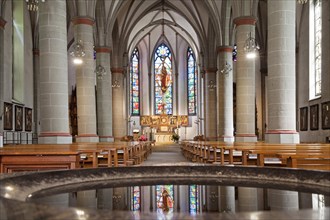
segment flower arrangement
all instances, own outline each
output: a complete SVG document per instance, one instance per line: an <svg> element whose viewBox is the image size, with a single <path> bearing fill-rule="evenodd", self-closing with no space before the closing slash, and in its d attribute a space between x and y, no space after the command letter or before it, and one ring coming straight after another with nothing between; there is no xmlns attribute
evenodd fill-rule
<svg viewBox="0 0 330 220"><path fill-rule="evenodd" d="M172 138L174 142L178 142L180 138L180 136L179 135L175 133L175 134L172 135Z"/></svg>
<svg viewBox="0 0 330 220"><path fill-rule="evenodd" d="M148 139L145 135L141 135L138 140L141 141L147 141Z"/></svg>

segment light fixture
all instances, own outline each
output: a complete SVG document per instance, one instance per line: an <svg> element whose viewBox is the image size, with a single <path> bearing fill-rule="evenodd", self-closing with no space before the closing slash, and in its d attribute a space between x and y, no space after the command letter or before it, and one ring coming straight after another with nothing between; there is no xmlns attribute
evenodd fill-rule
<svg viewBox="0 0 330 220"><path fill-rule="evenodd" d="M308 0L298 0L296 1L300 4L304 4L308 2Z"/></svg>
<svg viewBox="0 0 330 220"><path fill-rule="evenodd" d="M106 75L106 71L104 67L103 66L99 64L98 66L97 64L97 66L94 72L95 72L98 79L102 80L104 78L102 77Z"/></svg>
<svg viewBox="0 0 330 220"><path fill-rule="evenodd" d="M219 70L221 71L219 72L225 76L228 76L230 71L232 70L232 68L230 64L228 64L227 60L223 68L224 69Z"/></svg>
<svg viewBox="0 0 330 220"><path fill-rule="evenodd" d="M256 57L257 56L257 52L260 48L255 38L252 37L251 32L248 34L248 38L245 42L244 46L244 50L246 54L246 57L250 59L252 59Z"/></svg>
<svg viewBox="0 0 330 220"><path fill-rule="evenodd" d="M214 80L210 80L208 86L207 87L211 90L209 91L213 91L216 87L216 84L215 84Z"/></svg>
<svg viewBox="0 0 330 220"><path fill-rule="evenodd" d="M115 88L119 88L120 86L120 84L118 80L116 78L113 82L112 87Z"/></svg>
<svg viewBox="0 0 330 220"><path fill-rule="evenodd" d="M26 0L27 5L27 9L30 11L38 11L39 4L39 0ZM45 2L45 0L41 0L41 2Z"/></svg>
<svg viewBox="0 0 330 220"><path fill-rule="evenodd" d="M73 58L73 62L78 65L83 63L83 60L82 59L85 55L84 48L81 40L78 40L73 46L73 48L71 52L70 53L70 54Z"/></svg>

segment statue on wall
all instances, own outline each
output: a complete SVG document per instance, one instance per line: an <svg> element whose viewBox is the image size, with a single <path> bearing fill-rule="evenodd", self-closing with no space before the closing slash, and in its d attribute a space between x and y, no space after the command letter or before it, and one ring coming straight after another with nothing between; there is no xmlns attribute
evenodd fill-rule
<svg viewBox="0 0 330 220"><path fill-rule="evenodd" d="M163 63L161 71L161 89L163 94L166 93L167 90L170 84L170 75L167 73L164 63Z"/></svg>

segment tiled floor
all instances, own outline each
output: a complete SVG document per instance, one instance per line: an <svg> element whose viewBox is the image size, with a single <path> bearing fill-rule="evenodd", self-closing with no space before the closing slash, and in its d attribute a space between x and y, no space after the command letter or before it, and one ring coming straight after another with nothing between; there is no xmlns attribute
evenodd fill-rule
<svg viewBox="0 0 330 220"><path fill-rule="evenodd" d="M189 161L182 155L180 145L175 143L171 144L172 143L166 144L158 144L156 143L155 147L153 147L152 153L153 154L149 155L148 159L141 164L141 166L149 166L170 165L174 165L172 164L179 165L188 165L193 163Z"/></svg>

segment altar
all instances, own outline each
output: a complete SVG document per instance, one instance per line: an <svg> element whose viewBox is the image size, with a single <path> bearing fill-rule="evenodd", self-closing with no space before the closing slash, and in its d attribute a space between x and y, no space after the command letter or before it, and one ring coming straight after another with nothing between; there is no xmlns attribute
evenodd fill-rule
<svg viewBox="0 0 330 220"><path fill-rule="evenodd" d="M154 136L155 141L159 143L162 143L173 142L172 137L172 135L175 133L156 133Z"/></svg>
<svg viewBox="0 0 330 220"><path fill-rule="evenodd" d="M173 142L172 137L174 133L175 135L175 130L181 127L182 126L187 126L189 125L188 116L186 115L167 115L163 114L163 115L141 116L140 119L140 124L141 126L150 127L152 130L153 139L157 142L164 143L169 142Z"/></svg>

